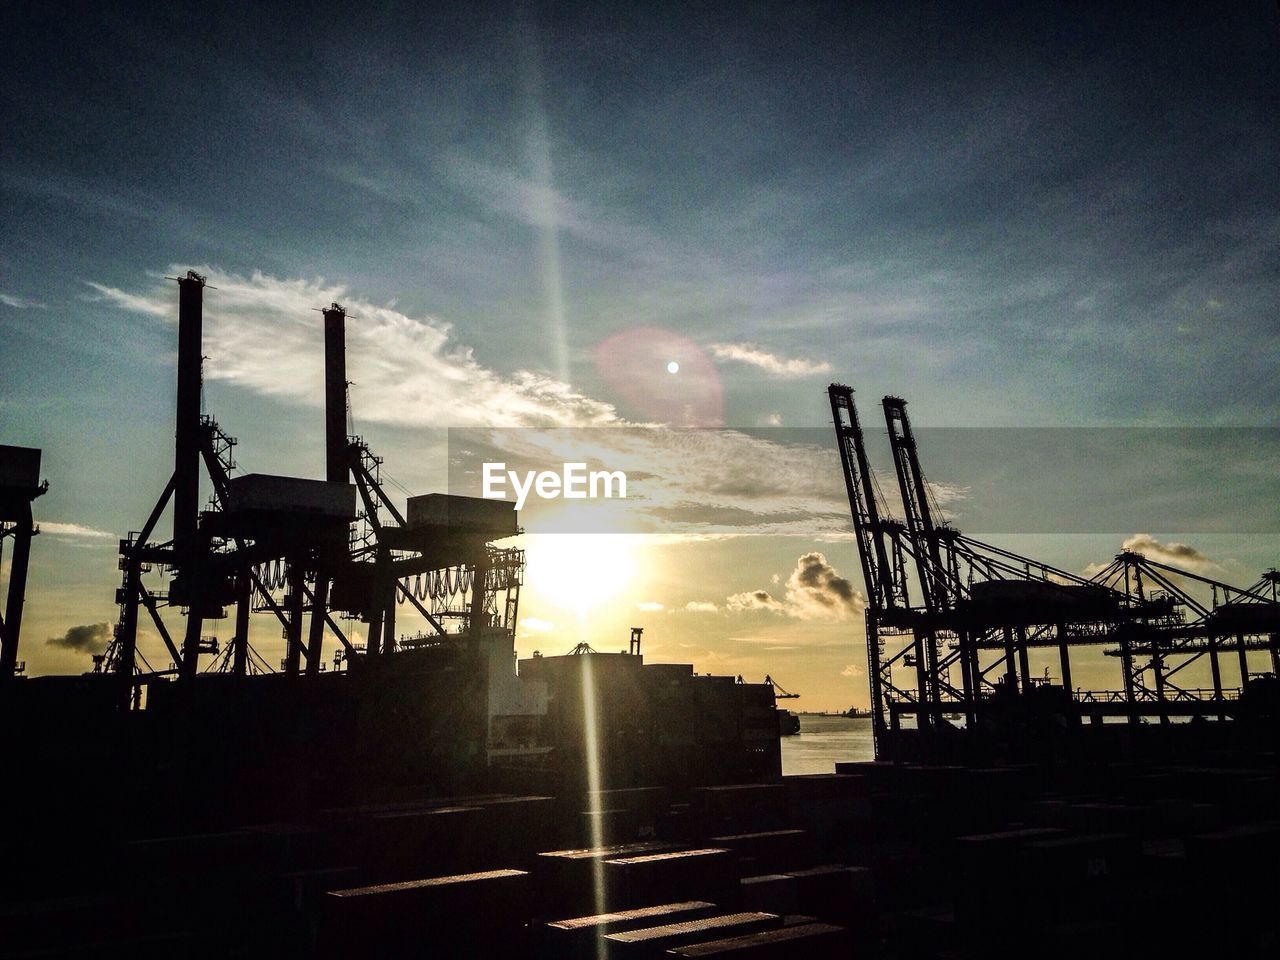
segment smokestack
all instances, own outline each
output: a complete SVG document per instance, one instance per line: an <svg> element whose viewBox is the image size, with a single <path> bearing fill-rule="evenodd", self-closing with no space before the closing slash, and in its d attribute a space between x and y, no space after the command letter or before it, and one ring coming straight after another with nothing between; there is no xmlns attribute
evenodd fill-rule
<svg viewBox="0 0 1280 960"><path fill-rule="evenodd" d="M202 295L206 279L189 270L186 276L178 279L180 291L179 307L178 361L173 532L175 545L180 551L194 540L199 512L199 480L201 455L199 446L202 349Z"/></svg>
<svg viewBox="0 0 1280 960"><path fill-rule="evenodd" d="M348 483L345 339L345 308L334 302L330 308L324 309L325 349L326 470L326 479L330 482Z"/></svg>

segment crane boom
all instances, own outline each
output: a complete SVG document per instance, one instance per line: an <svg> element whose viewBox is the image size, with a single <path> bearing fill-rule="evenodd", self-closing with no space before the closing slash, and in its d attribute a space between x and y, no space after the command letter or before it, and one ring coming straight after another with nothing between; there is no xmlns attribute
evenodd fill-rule
<svg viewBox="0 0 1280 960"><path fill-rule="evenodd" d="M906 410L906 400L887 395L882 401L909 537L912 542L925 608L931 612L947 609L952 598L941 553L939 531L932 514L925 480L919 459L915 440Z"/></svg>
<svg viewBox="0 0 1280 960"><path fill-rule="evenodd" d="M771 686L774 690L776 699L796 699L800 697L800 694L790 692L781 687L771 676L766 674L764 679L764 683Z"/></svg>
<svg viewBox="0 0 1280 960"><path fill-rule="evenodd" d="M887 670L882 662L879 629L880 622L896 609L897 593L885 541L884 526L878 514L874 482L867 458L864 439L853 398L853 388L842 384L830 384L828 391L847 494L849 500L868 601L864 614L868 662L868 676L873 738L877 751L885 737L884 692ZM903 605L907 603L905 588L902 592Z"/></svg>
<svg viewBox="0 0 1280 960"><path fill-rule="evenodd" d="M834 420L844 477L858 543L858 551L871 608L877 611L894 609L897 597L875 496L874 484L867 457L864 438L853 398L853 388L842 384L831 384L828 391Z"/></svg>

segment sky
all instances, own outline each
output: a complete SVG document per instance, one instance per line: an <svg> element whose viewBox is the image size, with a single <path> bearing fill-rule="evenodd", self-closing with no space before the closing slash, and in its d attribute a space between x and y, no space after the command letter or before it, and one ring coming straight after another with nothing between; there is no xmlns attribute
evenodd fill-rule
<svg viewBox="0 0 1280 960"><path fill-rule="evenodd" d="M884 393L907 397L916 427L947 428L924 467L961 520L1002 497L1001 477L968 483L942 440L966 428L1194 428L1187 443L1203 444L1209 428L1280 428L1280 123L1280 11L1262 0L1224 5L1151 3L364 4L264 9L247 5L7 4L1 14L0 443L42 447L44 477L22 652L30 673L79 671L115 616L115 539L141 526L171 467L177 270L207 272L204 405L234 437L243 471L322 476L320 306L348 305L352 420L405 491L447 489L450 430L605 429L608 459L630 426L661 423L704 430L696 455L652 454L678 528L572 542L531 539L518 649L624 648L629 625L645 625L648 657L693 662L699 671L776 677L809 710L866 704L866 679L856 552L840 522L842 479L820 440L772 443L766 430L827 427L827 382L852 383L867 423ZM1108 560L1126 540L1191 546L1216 575L1245 586L1280 559L1273 450L1246 443L1186 474L1171 461L1133 480L1135 511L1071 530L1037 523L1027 491L1002 543L1075 571ZM1222 490L1214 469L1252 476L1226 520L1206 521ZM1133 474L1092 470L1109 499ZM593 601L586 605L564 583L589 577ZM1042 515L1062 513L1056 490Z"/></svg>

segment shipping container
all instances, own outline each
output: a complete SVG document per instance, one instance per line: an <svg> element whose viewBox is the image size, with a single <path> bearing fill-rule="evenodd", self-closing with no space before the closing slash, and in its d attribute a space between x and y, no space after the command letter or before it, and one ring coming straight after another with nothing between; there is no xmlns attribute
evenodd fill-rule
<svg viewBox="0 0 1280 960"><path fill-rule="evenodd" d="M249 474L231 479L228 484L228 514L249 513L302 514L338 520L354 520L356 512L356 489L353 485L318 480L260 474Z"/></svg>
<svg viewBox="0 0 1280 960"><path fill-rule="evenodd" d="M781 917L766 913L742 912L606 935L604 939L605 952L608 957L649 957L678 946L780 927L782 923Z"/></svg>
<svg viewBox="0 0 1280 960"><path fill-rule="evenodd" d="M42 451L39 449L4 445L0 445L0 489L8 488L16 490L32 489L39 486L39 474Z"/></svg>
<svg viewBox="0 0 1280 960"><path fill-rule="evenodd" d="M429 494L409 498L407 502L406 523L410 528L443 527L458 531L479 532L491 535L494 540L518 534L516 510L510 501L444 494Z"/></svg>

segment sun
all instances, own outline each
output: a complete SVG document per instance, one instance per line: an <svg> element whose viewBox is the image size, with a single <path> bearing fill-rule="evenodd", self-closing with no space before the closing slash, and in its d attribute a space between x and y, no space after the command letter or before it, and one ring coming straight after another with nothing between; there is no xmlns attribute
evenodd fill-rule
<svg viewBox="0 0 1280 960"><path fill-rule="evenodd" d="M635 571L634 538L627 535L605 534L539 534L530 537L526 549L527 566L526 581L531 591L559 607L584 615L589 610L617 596L629 583Z"/></svg>

